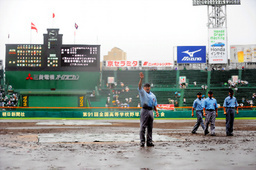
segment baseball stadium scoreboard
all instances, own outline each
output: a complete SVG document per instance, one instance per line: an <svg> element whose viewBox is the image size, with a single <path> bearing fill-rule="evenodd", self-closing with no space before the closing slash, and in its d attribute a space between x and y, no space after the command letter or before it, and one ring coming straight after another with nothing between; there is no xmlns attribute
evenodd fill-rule
<svg viewBox="0 0 256 170"><path fill-rule="evenodd" d="M194 6L205 5L239 5L241 4L240 0L193 0L193 4Z"/></svg>
<svg viewBox="0 0 256 170"><path fill-rule="evenodd" d="M78 44L70 45L66 45L62 44L62 34L58 33L59 29L47 29L48 33L44 35L44 44L6 44L6 71L100 71L100 45L76 45Z"/></svg>

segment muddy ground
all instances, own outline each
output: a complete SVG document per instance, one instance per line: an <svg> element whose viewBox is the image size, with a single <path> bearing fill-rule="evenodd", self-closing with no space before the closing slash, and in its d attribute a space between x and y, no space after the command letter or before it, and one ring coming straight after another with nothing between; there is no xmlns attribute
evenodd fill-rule
<svg viewBox="0 0 256 170"><path fill-rule="evenodd" d="M184 120L162 120L156 119L154 122L153 139L156 147L147 147L141 148L139 145L139 120L27 120L23 119L15 120L10 120L0 119L0 169L75 169L97 170L110 169L197 169L249 169L256 170L256 119L251 120L235 119L234 137L225 137L225 120L217 119L216 126L216 136L204 136L202 128L200 127L197 134L191 134L191 130L195 123L196 119Z"/></svg>

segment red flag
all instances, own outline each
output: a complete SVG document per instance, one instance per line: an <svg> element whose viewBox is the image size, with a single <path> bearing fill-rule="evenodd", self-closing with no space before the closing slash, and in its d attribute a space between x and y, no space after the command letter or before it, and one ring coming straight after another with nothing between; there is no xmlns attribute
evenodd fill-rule
<svg viewBox="0 0 256 170"><path fill-rule="evenodd" d="M75 22L75 28L78 29L78 26Z"/></svg>
<svg viewBox="0 0 256 170"><path fill-rule="evenodd" d="M35 24L34 25L31 21L31 29L35 29L36 31L37 33L38 31L36 27Z"/></svg>
<svg viewBox="0 0 256 170"><path fill-rule="evenodd" d="M53 12L52 18L55 18L55 14Z"/></svg>

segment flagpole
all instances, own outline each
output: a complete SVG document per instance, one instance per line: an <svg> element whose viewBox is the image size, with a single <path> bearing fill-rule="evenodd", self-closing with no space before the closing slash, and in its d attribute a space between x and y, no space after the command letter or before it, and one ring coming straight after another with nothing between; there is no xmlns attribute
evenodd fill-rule
<svg viewBox="0 0 256 170"><path fill-rule="evenodd" d="M52 28L54 28L54 18L52 18Z"/></svg>
<svg viewBox="0 0 256 170"><path fill-rule="evenodd" d="M30 44L32 44L32 29L30 29Z"/></svg>
<svg viewBox="0 0 256 170"><path fill-rule="evenodd" d="M55 13L52 13L52 28L54 28L54 25Z"/></svg>
<svg viewBox="0 0 256 170"><path fill-rule="evenodd" d="M74 32L74 43L75 45L76 35L76 29Z"/></svg>

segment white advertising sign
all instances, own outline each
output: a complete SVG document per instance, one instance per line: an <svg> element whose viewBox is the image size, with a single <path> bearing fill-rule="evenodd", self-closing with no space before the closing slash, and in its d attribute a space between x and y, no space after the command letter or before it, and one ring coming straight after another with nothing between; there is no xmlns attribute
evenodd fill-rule
<svg viewBox="0 0 256 170"><path fill-rule="evenodd" d="M230 57L231 63L237 63L252 62L256 62L256 45L234 45L230 47Z"/></svg>
<svg viewBox="0 0 256 170"><path fill-rule="evenodd" d="M216 64L227 63L227 45L226 32L226 28L221 28L219 29L209 29L209 63L212 64Z"/></svg>
<svg viewBox="0 0 256 170"><path fill-rule="evenodd" d="M179 84L186 83L186 76L180 76L179 79Z"/></svg>
<svg viewBox="0 0 256 170"><path fill-rule="evenodd" d="M114 79L115 81L114 77L108 77L108 84L114 84L115 83Z"/></svg>
<svg viewBox="0 0 256 170"><path fill-rule="evenodd" d="M106 67L139 67L140 65L139 66L139 61L134 61L118 60L109 60L107 61L106 62ZM173 63L168 61L142 61L141 63L141 67L172 67L173 65Z"/></svg>
<svg viewBox="0 0 256 170"><path fill-rule="evenodd" d="M106 67L137 67L139 66L139 62L138 61L134 61L118 60L109 60L107 61L106 62Z"/></svg>
<svg viewBox="0 0 256 170"><path fill-rule="evenodd" d="M173 63L172 63L168 61L142 61L142 67L169 67L173 66Z"/></svg>

